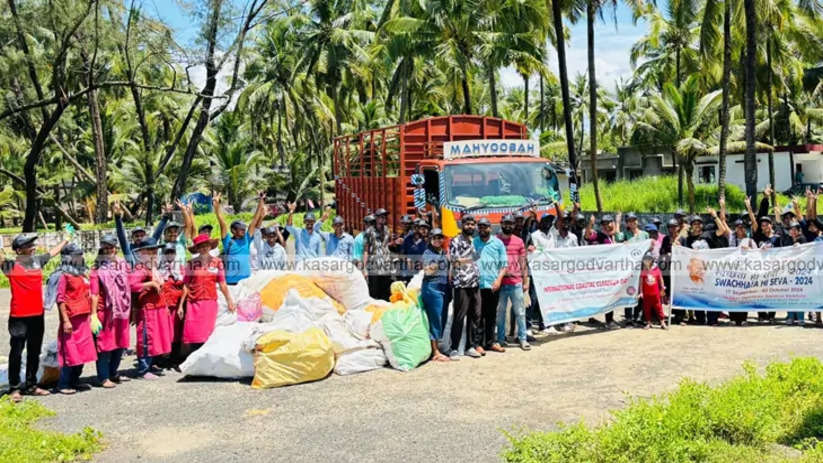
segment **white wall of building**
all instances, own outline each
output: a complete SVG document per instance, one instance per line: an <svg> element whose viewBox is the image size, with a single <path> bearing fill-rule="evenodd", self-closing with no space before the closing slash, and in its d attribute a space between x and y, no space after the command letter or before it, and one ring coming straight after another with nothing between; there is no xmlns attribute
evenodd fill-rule
<svg viewBox="0 0 823 463"><path fill-rule="evenodd" d="M782 192L790 188L793 184L792 177L791 156L789 152L774 152L775 189ZM718 161L717 156L706 156L697 158L695 163L694 178L694 183L716 183ZM737 186L745 192L744 154L729 154L726 158L726 182ZM823 176L823 158L818 154L795 154L795 163L798 164L798 157L809 156L803 160L804 183L818 181L811 178L814 174ZM757 153L756 159L757 163L757 191L762 191L769 182L768 153ZM706 172L703 168L708 168L711 174L708 182Z"/></svg>
<svg viewBox="0 0 823 463"><path fill-rule="evenodd" d="M803 174L803 183L819 183L823 182L823 156L819 153L814 152L810 153L795 154L794 159L795 165L801 165Z"/></svg>

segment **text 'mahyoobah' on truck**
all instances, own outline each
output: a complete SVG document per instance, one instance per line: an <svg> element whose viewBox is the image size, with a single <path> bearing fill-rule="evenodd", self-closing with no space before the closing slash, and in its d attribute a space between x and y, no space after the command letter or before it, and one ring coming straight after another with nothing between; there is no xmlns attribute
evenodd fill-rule
<svg viewBox="0 0 823 463"><path fill-rule="evenodd" d="M556 171L546 159L541 159L539 141L527 139L527 129L525 125L497 118L468 115L457 115L424 119L399 125L365 131L354 135L339 137L334 140L334 171L338 213L356 228L361 227L363 218L380 207L389 211L389 225L397 230L401 215L416 213L421 206L438 208L444 233L453 237L458 231L458 221L463 214L470 212L478 218L485 217L495 224L499 223L503 215L535 207L540 214L547 212L557 214L561 196Z"/></svg>

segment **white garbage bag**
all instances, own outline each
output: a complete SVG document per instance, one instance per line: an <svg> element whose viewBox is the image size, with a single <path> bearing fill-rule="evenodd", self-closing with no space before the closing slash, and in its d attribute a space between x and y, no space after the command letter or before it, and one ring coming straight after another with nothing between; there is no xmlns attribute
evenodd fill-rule
<svg viewBox="0 0 823 463"><path fill-rule="evenodd" d="M302 298L297 291L293 289L288 291L281 307L274 314L268 323L279 329L294 333L301 333L312 327L316 326L316 322L324 316L331 313L336 314L338 313L329 300L318 298Z"/></svg>
<svg viewBox="0 0 823 463"><path fill-rule="evenodd" d="M357 310L366 306L371 300L366 280L361 271L349 261L337 258L326 257L315 259L308 259L301 262L302 271L307 276L328 295L343 305L346 310Z"/></svg>
<svg viewBox="0 0 823 463"><path fill-rule="evenodd" d="M243 344L249 336L260 324L252 322L237 322L231 325L222 325L216 326L214 331L207 341L199 349L192 353L180 367L183 376L204 376L220 378L242 378L254 376L254 359L251 352L243 348Z"/></svg>
<svg viewBox="0 0 823 463"><path fill-rule="evenodd" d="M422 287L422 283L424 275L424 271L420 271L413 277L407 285L407 289L410 290L415 289L413 290L421 291Z"/></svg>
<svg viewBox="0 0 823 463"><path fill-rule="evenodd" d="M350 310L345 313L342 318L347 327L354 335L360 339L369 339L369 330L374 313L363 310Z"/></svg>
<svg viewBox="0 0 823 463"><path fill-rule="evenodd" d="M378 344L374 341L368 341L374 345L371 347L353 350L344 353L337 357L334 372L339 375L346 375L364 372L384 367L388 361L385 354Z"/></svg>

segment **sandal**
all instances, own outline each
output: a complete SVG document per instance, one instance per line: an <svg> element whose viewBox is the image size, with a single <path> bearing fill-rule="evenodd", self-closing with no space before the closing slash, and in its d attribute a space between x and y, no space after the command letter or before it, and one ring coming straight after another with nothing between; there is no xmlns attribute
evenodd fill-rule
<svg viewBox="0 0 823 463"><path fill-rule="evenodd" d="M116 386L116 384L112 381L107 379L107 380L100 384L100 387L108 389L115 388Z"/></svg>
<svg viewBox="0 0 823 463"><path fill-rule="evenodd" d="M651 324L648 324L648 323L642 328L645 330L649 330L651 328Z"/></svg>
<svg viewBox="0 0 823 463"><path fill-rule="evenodd" d="M77 391L74 389L61 389L58 391L60 394L67 395L72 395L76 394Z"/></svg>
<svg viewBox="0 0 823 463"><path fill-rule="evenodd" d="M35 387L30 392L29 390L28 395L34 396L38 396L42 397L43 396L48 396L52 394L50 392L39 387Z"/></svg>
<svg viewBox="0 0 823 463"><path fill-rule="evenodd" d="M15 390L9 394L10 399L12 403L20 403L23 401L23 397L21 393L19 391Z"/></svg>
<svg viewBox="0 0 823 463"><path fill-rule="evenodd" d="M439 354L432 357L432 361L445 363L450 362L450 359L444 355L443 354Z"/></svg>

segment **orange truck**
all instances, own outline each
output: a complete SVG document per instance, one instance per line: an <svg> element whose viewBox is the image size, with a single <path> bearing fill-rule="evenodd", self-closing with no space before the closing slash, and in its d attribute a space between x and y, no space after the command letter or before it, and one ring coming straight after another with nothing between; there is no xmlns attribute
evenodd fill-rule
<svg viewBox="0 0 823 463"><path fill-rule="evenodd" d="M438 209L444 233L451 238L457 234L460 217L469 211L477 218L485 217L498 225L503 215L533 208L540 213L548 212L556 215L559 211L560 189L556 171L548 161L540 157L539 141L528 139L526 125L497 118L471 115L453 115L423 119L394 126L364 131L358 134L334 138L334 164L335 190L338 213L354 228L360 228L364 217L382 207L389 212L389 226L396 231L404 214L416 214L421 203Z"/></svg>

